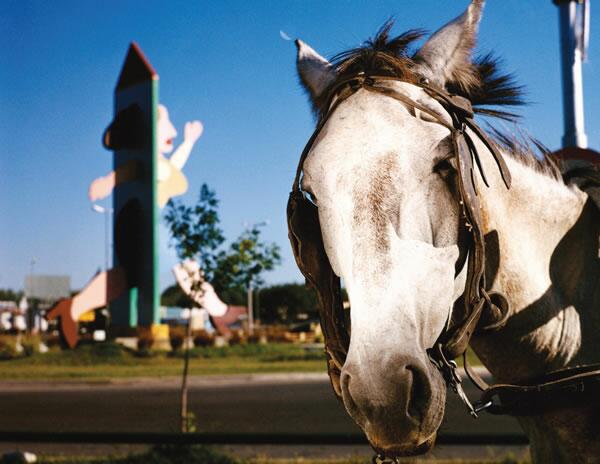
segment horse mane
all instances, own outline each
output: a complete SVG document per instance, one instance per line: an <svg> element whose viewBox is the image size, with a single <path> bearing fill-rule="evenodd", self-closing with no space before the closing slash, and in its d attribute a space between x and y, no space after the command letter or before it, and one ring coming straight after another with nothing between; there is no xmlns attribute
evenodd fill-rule
<svg viewBox="0 0 600 464"><path fill-rule="evenodd" d="M456 74L453 80L446 82L445 88L448 92L460 95L471 101L475 113L484 117L508 122L514 124L514 131L504 130L488 123L488 128L497 145L512 157L526 165L557 180L562 179L560 167L547 155L551 152L537 140L524 133L517 125L521 117L511 109L526 105L524 87L516 82L515 75L501 71L502 60L491 53L477 57L471 62L472 69ZM427 33L422 29L413 29L394 37L389 36L395 21L389 19L378 31L375 36L358 47L339 53L331 58L331 65L336 71L336 76L325 91L319 96L312 98L313 111L319 119L326 113L330 93L338 84L359 74L387 76L394 77L407 82L418 83L421 78L416 69L418 58L410 47Z"/></svg>

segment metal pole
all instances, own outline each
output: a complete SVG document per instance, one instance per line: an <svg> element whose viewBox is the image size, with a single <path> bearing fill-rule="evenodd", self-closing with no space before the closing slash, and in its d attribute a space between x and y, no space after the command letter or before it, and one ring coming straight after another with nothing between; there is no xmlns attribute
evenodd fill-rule
<svg viewBox="0 0 600 464"><path fill-rule="evenodd" d="M35 291L34 287L35 279L34 274L36 259L32 258L30 263L31 267L31 287L30 285L31 293L31 305L24 316L26 321L26 332L30 333L38 307L37 300L33 297L35 297Z"/></svg>
<svg viewBox="0 0 600 464"><path fill-rule="evenodd" d="M109 217L109 213L108 209L105 209L104 218L105 216L105 267L105 271L108 271L109 267L109 226L108 221Z"/></svg>
<svg viewBox="0 0 600 464"><path fill-rule="evenodd" d="M584 125L584 105L582 71L582 58L583 40L578 40L578 36L582 33L583 25L578 29L578 5L584 3L582 0L554 0L559 9L559 20L561 47L563 92L564 134L562 141L563 148L572 147L587 148L588 143Z"/></svg>
<svg viewBox="0 0 600 464"><path fill-rule="evenodd" d="M248 326L249 334L253 336L254 330L254 323L253 304L252 291L253 293L252 281L249 282L248 289L247 299L248 309Z"/></svg>
<svg viewBox="0 0 600 464"><path fill-rule="evenodd" d="M108 272L109 266L109 247L110 249L109 243L110 239L109 234L109 215L113 212L113 208L104 207L97 204L92 204L92 210L96 212L104 215L105 240L105 251L104 270Z"/></svg>

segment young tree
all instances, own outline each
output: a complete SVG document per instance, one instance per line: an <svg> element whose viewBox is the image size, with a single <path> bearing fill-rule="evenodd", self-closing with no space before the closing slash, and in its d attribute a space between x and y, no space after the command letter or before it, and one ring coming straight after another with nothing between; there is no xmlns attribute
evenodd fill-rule
<svg viewBox="0 0 600 464"><path fill-rule="evenodd" d="M201 292L202 279L211 279L215 270L218 253L218 249L224 241L222 230L218 227L219 219L217 208L218 202L215 192L203 183L196 205L192 206L185 205L180 201L169 200L165 216L165 220L170 230L171 243L175 248L178 256L181 260L190 259L199 260L205 273L200 281L192 283L192 292ZM187 402L187 384L189 364L189 340L191 336L191 313L186 328L184 365L180 401L181 432L193 431L193 415L188 413Z"/></svg>

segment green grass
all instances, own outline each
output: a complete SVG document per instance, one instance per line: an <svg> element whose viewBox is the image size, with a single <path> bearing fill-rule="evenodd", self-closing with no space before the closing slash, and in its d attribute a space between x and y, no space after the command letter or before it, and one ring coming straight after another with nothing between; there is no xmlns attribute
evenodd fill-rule
<svg viewBox="0 0 600 464"><path fill-rule="evenodd" d="M183 351L167 353L163 352L137 352L126 349L114 343L79 346L76 350L63 350L55 349L45 354L35 353L6 360L0 360L0 380L77 380L104 381L114 378L147 377L169 377L181 375L183 363ZM307 350L301 345L281 343L265 344L248 344L217 348L213 347L191 349L189 375L216 375L262 373L327 372L323 350ZM472 365L481 364L470 349L467 355Z"/></svg>
<svg viewBox="0 0 600 464"><path fill-rule="evenodd" d="M113 378L142 377L168 377L181 375L183 363L183 353L137 353L112 343L82 346L74 350L53 350L45 354L35 353L29 356L0 361L0 380L56 380L83 379L101 381ZM191 351L189 371L192 375L265 373L288 372L326 372L325 356L321 350L307 351L302 346L289 344L277 344L259 345L250 344L219 348L196 348Z"/></svg>

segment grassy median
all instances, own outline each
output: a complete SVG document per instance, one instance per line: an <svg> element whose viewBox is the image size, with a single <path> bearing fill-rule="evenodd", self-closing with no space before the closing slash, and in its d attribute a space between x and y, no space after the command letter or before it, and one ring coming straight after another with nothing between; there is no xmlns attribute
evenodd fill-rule
<svg viewBox="0 0 600 464"><path fill-rule="evenodd" d="M28 356L18 356L0 361L0 380L51 380L86 379L100 381L115 378L140 377L165 377L181 375L183 351L170 352L136 351L127 349L113 343L80 346L74 350L64 350L54 349L45 354L35 353ZM211 347L192 349L190 353L190 375L265 373L286 372L325 372L326 367L323 349L306 349L302 345L281 343L265 344L248 344L217 348Z"/></svg>
<svg viewBox="0 0 600 464"><path fill-rule="evenodd" d="M183 360L183 350L167 352L153 351L137 351L125 348L115 343L106 343L80 346L73 350L62 350L55 348L44 354L34 352L27 355L20 354L10 357L0 358L0 380L80 380L103 381L115 378L156 377L169 377L181 375ZM189 375L216 375L265 373L326 372L325 356L322 348L288 343L271 343L267 344L241 344L224 347L197 347L190 351ZM480 364L474 354L470 352L469 357L472 364Z"/></svg>

